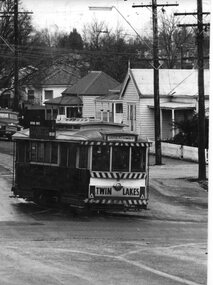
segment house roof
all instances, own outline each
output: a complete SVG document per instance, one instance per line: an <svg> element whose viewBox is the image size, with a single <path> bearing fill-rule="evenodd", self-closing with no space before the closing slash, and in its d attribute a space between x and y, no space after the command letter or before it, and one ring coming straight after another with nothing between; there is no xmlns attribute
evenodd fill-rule
<svg viewBox="0 0 213 285"><path fill-rule="evenodd" d="M108 102L109 101L117 101L121 100L119 101L123 100L120 98L120 93L122 86L120 83L117 87L116 85L116 88L113 89L108 91L108 93L104 96L100 96L96 98L97 103L99 101L103 102L104 101Z"/></svg>
<svg viewBox="0 0 213 285"><path fill-rule="evenodd" d="M112 89L118 86L119 82L118 82L114 79L105 73L101 71L91 71L90 73L81 79L75 84L73 86L69 87L64 91L63 90L62 94L70 95L72 94L83 95L105 95L107 94L109 89Z"/></svg>
<svg viewBox="0 0 213 285"><path fill-rule="evenodd" d="M69 106L78 105L78 106L83 104L81 99L78 96L74 95L73 96L71 95L67 96L65 95L63 96L57 97L53 99L49 100L44 103L47 105L52 105Z"/></svg>
<svg viewBox="0 0 213 285"><path fill-rule="evenodd" d="M159 69L159 91L160 95L186 96L194 96L198 95L198 70L194 69ZM140 96L147 95L153 96L154 92L153 83L154 79L153 73L153 69L130 69L128 75L125 80L121 96L124 92L124 91L130 77L132 79ZM209 70L204 70L205 95L209 95L209 80L210 82Z"/></svg>
<svg viewBox="0 0 213 285"><path fill-rule="evenodd" d="M51 85L55 86L56 85L69 86L74 84L79 80L80 76L79 71L74 68L75 67L69 66L59 65L61 66L52 66L44 70L39 70L35 72L31 76L28 81L28 84L37 85L35 86L47 85Z"/></svg>
<svg viewBox="0 0 213 285"><path fill-rule="evenodd" d="M76 74L73 72L71 72L63 68L61 68L54 70L54 71L40 82L44 85L72 85L76 83L79 79L80 77Z"/></svg>
<svg viewBox="0 0 213 285"><path fill-rule="evenodd" d="M186 110L186 109L190 110L194 110L196 108L195 104L182 103L174 102L161 102L160 104L160 108L166 110ZM154 108L154 102L153 104L149 104L148 107L150 108Z"/></svg>

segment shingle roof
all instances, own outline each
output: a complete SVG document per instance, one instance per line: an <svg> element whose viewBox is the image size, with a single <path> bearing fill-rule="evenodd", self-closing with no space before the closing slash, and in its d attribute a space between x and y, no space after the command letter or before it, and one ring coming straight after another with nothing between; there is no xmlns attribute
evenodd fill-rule
<svg viewBox="0 0 213 285"><path fill-rule="evenodd" d="M69 106L78 105L78 106L83 104L81 99L77 96L69 96L71 95L67 96L66 95L58 97L57 97L53 99L47 101L44 103L48 105L52 105Z"/></svg>
<svg viewBox="0 0 213 285"><path fill-rule="evenodd" d="M174 96L178 96L184 95L193 96L198 94L198 71L195 69L159 69L159 91L160 95L167 95L174 94ZM141 95L152 95L152 97L154 93L153 88L153 69L130 69L130 73ZM209 70L205 69L204 71L205 95L209 95L209 88L210 82Z"/></svg>
<svg viewBox="0 0 213 285"><path fill-rule="evenodd" d="M62 94L66 94L71 95L69 94L86 95L105 95L107 94L109 89L112 89L118 86L119 82L118 82L114 79L108 75L101 71L93 71L81 79L75 84L71 87L67 88L66 90L62 92Z"/></svg>
<svg viewBox="0 0 213 285"><path fill-rule="evenodd" d="M79 79L79 76L76 74L72 72L70 72L62 68L63 69L57 69L52 73L41 81L43 85L72 85L76 83Z"/></svg>
<svg viewBox="0 0 213 285"><path fill-rule="evenodd" d="M80 74L78 70L76 70L71 66L67 66L61 65L63 66L52 66L46 69L44 69L38 70L28 77L28 84L32 84L36 86L47 85L52 85L52 86L56 85L69 86L75 84L80 78Z"/></svg>

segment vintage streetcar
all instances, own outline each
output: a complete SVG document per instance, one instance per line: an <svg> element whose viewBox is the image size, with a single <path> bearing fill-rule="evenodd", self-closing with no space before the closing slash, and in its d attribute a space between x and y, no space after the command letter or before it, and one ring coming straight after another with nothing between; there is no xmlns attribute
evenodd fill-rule
<svg viewBox="0 0 213 285"><path fill-rule="evenodd" d="M14 175L12 191L14 196L39 203L45 203L51 201L61 204L65 204L75 208L93 210L137 210L146 209L149 197L148 184L148 154L150 143L146 140L141 139L137 134L123 130L124 125L119 124L94 121L89 121L85 119L71 120L67 123L55 124L55 121L31 122L30 128L16 133L13 137L15 143L14 160Z"/></svg>

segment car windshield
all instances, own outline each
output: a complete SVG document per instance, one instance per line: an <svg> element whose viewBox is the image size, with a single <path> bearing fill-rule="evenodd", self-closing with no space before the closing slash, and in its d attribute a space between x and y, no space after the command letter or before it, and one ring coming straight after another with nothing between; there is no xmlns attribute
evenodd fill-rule
<svg viewBox="0 0 213 285"><path fill-rule="evenodd" d="M1 113L0 111L0 118L5 119L10 119L17 120L18 119L17 114L10 113L4 112Z"/></svg>
<svg viewBox="0 0 213 285"><path fill-rule="evenodd" d="M0 118L9 118L9 114L7 113L0 113Z"/></svg>

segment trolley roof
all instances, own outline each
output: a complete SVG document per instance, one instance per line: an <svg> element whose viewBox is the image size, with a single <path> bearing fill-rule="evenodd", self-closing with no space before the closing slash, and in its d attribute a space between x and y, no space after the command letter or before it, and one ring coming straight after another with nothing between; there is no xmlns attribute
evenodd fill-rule
<svg viewBox="0 0 213 285"><path fill-rule="evenodd" d="M103 122L96 123L98 122L88 123L87 123L80 127L80 129L56 128L54 138L46 139L48 138L30 138L30 129L25 129L21 131L14 134L13 137L14 140L30 140L35 141L33 140L49 141L74 142L79 143L83 145L110 145L114 144L125 145L129 145L140 144L140 146L150 145L150 142L141 138L138 134L132 132L128 132L122 129L125 126L121 124L115 124Z"/></svg>

